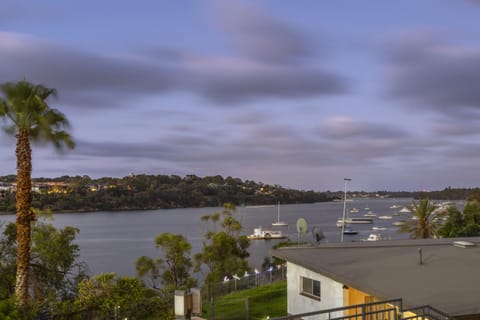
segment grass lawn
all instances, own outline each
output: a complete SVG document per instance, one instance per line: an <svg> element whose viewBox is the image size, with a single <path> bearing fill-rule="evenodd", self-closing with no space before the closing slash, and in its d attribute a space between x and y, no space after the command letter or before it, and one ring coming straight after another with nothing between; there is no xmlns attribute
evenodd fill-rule
<svg viewBox="0 0 480 320"><path fill-rule="evenodd" d="M216 298L214 308L214 314L215 320L242 320L246 319L246 300L248 296L248 318L249 320L262 319L266 319L267 316L272 317L287 316L287 289L286 280L281 280L268 285L261 286L251 289L234 292L224 296ZM210 311L211 305L205 301L204 304L204 312L202 317L210 320Z"/></svg>

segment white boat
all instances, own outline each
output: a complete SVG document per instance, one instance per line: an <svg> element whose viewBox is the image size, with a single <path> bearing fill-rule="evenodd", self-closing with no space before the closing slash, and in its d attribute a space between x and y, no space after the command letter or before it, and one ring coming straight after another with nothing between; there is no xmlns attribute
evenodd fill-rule
<svg viewBox="0 0 480 320"><path fill-rule="evenodd" d="M391 206L388 208L395 209L396 209L400 207L401 206L395 204Z"/></svg>
<svg viewBox="0 0 480 320"><path fill-rule="evenodd" d="M360 211L356 208L352 208L350 211L350 213L357 213Z"/></svg>
<svg viewBox="0 0 480 320"><path fill-rule="evenodd" d="M397 226L401 226L405 224L407 222L403 221L396 221L392 223L392 225Z"/></svg>
<svg viewBox="0 0 480 320"><path fill-rule="evenodd" d="M379 231L383 231L387 230L387 227L379 227L376 226L372 227L372 230Z"/></svg>
<svg viewBox="0 0 480 320"><path fill-rule="evenodd" d="M345 219L345 225L352 224L369 224L373 223L373 219L371 218L349 218ZM338 219L336 224L339 228L343 226L343 219L339 218L341 219Z"/></svg>
<svg viewBox="0 0 480 320"><path fill-rule="evenodd" d="M398 211L401 213L409 213L412 211L406 207L404 207L400 210Z"/></svg>
<svg viewBox="0 0 480 320"><path fill-rule="evenodd" d="M343 232L343 234L348 235L354 235L358 233L359 232L355 230L354 231L352 227L348 226L346 226Z"/></svg>
<svg viewBox="0 0 480 320"><path fill-rule="evenodd" d="M287 237L280 231L276 230L264 230L260 227L256 228L254 228L254 233L250 235L247 236L248 239L255 240L259 240L266 239L264 240L275 239L282 239Z"/></svg>
<svg viewBox="0 0 480 320"><path fill-rule="evenodd" d="M363 215L366 217L376 217L376 214L371 211L369 211L365 214Z"/></svg>
<svg viewBox="0 0 480 320"><path fill-rule="evenodd" d="M288 226L288 223L285 222L280 220L280 204L278 201L277 206L277 221L273 222L272 225L273 226Z"/></svg>
<svg viewBox="0 0 480 320"><path fill-rule="evenodd" d="M381 240L381 238L380 234L375 233L371 233L373 234L370 234L366 240L367 241L377 241Z"/></svg>
<svg viewBox="0 0 480 320"><path fill-rule="evenodd" d="M378 219L388 220L393 218L392 216L388 215L381 215L383 216L379 216Z"/></svg>

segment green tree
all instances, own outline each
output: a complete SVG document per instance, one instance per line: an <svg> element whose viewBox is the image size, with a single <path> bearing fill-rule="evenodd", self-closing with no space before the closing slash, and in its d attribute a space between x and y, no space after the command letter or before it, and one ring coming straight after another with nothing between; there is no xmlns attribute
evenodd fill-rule
<svg viewBox="0 0 480 320"><path fill-rule="evenodd" d="M62 229L56 229L52 225L36 221L32 229L32 256L30 262L30 270L31 290L34 294L35 304L28 304L35 309L42 306L53 306L66 301L72 301L76 295L78 281L86 277L87 268L85 264L78 261L79 253L79 246L74 243L78 229L68 226ZM0 238L0 300L10 299L14 297L17 246L16 241L16 227L14 223L6 225Z"/></svg>
<svg viewBox="0 0 480 320"><path fill-rule="evenodd" d="M449 238L453 237L464 236L465 223L462 212L457 208L452 206L448 208L448 220L444 223L440 229L440 235L443 237Z"/></svg>
<svg viewBox="0 0 480 320"><path fill-rule="evenodd" d="M407 206L411 214L407 214L408 220L399 228L398 232L410 233L410 237L415 239L422 238L424 239L429 238L437 238L440 234L441 219L445 214L445 212L438 209L436 205L428 199L422 199L417 204L414 200L411 206Z"/></svg>
<svg viewBox="0 0 480 320"><path fill-rule="evenodd" d="M153 288L158 288L157 282L159 277L162 285L172 291L176 289L185 289L190 288L196 285L196 280L189 275L192 268L192 262L190 256L191 246L187 239L182 234L162 233L157 236L155 240L156 248L162 249L163 259L154 259L144 256L139 257L136 262L136 266L137 272L140 277L149 277ZM159 273L163 270L163 273Z"/></svg>
<svg viewBox="0 0 480 320"><path fill-rule="evenodd" d="M231 277L234 275L244 274L249 268L246 258L250 255L247 250L250 243L246 236L240 236L239 234L242 228L241 224L233 215L236 209L234 205L226 203L222 211L201 217L203 221L207 221L212 220L216 229L216 224L220 218L222 230L218 231L207 231L203 244L203 250L195 255L195 270L200 271L203 264L209 269L205 282L210 283L221 281L226 276Z"/></svg>
<svg viewBox="0 0 480 320"><path fill-rule="evenodd" d="M7 133L16 136L17 181L16 202L17 214L16 229L18 248L15 292L19 306L26 306L29 300L29 276L31 229L31 223L35 218L31 209L32 197L31 173L32 167L30 142L44 141L51 142L60 150L64 145L73 149L74 143L69 134L63 129L68 128L68 122L65 116L57 110L50 107L46 101L50 96L55 95L56 90L39 85L34 85L24 80L14 83L5 83L0 87L4 97L0 99L0 118L6 119L9 123L5 129Z"/></svg>
<svg viewBox="0 0 480 320"><path fill-rule="evenodd" d="M447 222L443 225L440 231L443 237L458 237L465 236L469 237L476 236L480 235L480 203L476 200L469 200L465 205L463 209L463 213L459 211L456 207L449 208L448 213L449 213Z"/></svg>
<svg viewBox="0 0 480 320"><path fill-rule="evenodd" d="M130 277L116 277L114 273L103 273L84 280L78 285L78 296L75 304L83 311L97 311L104 319L109 318L115 313L122 316L119 318L129 317L127 318L135 317L141 319L142 305L145 301L148 295L146 289L139 279Z"/></svg>

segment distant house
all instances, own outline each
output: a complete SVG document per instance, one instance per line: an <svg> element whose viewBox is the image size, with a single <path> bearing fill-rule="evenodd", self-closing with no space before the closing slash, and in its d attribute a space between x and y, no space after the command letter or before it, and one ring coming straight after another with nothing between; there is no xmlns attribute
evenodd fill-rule
<svg viewBox="0 0 480 320"><path fill-rule="evenodd" d="M292 315L377 301L403 298L403 309L425 306L430 306L458 319L480 319L480 238L457 239L404 240L369 242L356 242L340 244L323 244L317 247L299 248L285 248L272 251L274 256L287 261L288 313Z"/></svg>
<svg viewBox="0 0 480 320"><path fill-rule="evenodd" d="M10 185L12 184L6 183L0 183L0 192L10 192L14 191L14 186Z"/></svg>

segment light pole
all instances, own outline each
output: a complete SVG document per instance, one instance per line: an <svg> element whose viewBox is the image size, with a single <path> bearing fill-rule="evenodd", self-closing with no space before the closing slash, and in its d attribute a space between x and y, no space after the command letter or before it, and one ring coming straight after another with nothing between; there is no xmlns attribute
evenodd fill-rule
<svg viewBox="0 0 480 320"><path fill-rule="evenodd" d="M342 225L341 236L341 243L345 242L344 241L344 234L346 219L346 204L347 186L347 181L351 181L351 179L349 178L344 178L344 194L343 213Z"/></svg>

